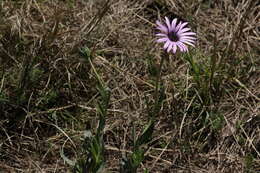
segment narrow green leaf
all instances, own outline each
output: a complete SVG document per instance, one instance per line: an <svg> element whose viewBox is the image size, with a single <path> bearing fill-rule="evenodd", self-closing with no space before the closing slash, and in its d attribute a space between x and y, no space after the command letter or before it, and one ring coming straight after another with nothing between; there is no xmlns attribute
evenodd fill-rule
<svg viewBox="0 0 260 173"><path fill-rule="evenodd" d="M61 148L60 153L61 156L65 162L71 166L75 166L76 163L77 162L69 159L65 156L63 148Z"/></svg>
<svg viewBox="0 0 260 173"><path fill-rule="evenodd" d="M151 139L153 133L154 127L154 121L152 120L150 120L143 132L141 136L139 136L135 144L134 148L137 148L142 145L148 143Z"/></svg>

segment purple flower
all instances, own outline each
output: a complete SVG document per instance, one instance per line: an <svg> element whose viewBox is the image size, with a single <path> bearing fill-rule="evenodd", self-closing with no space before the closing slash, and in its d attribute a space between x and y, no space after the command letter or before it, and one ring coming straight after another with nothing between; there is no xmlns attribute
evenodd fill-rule
<svg viewBox="0 0 260 173"><path fill-rule="evenodd" d="M187 45L190 45L194 47L194 44L196 39L195 37L196 33L190 31L190 28L186 27L185 26L189 23L185 22L181 22L181 20L177 25L177 20L176 18L172 20L172 22L171 23L167 16L166 18L165 16L165 24L160 23L162 22L156 21L157 27L157 28L162 32L155 35L161 37L156 41L159 43L164 43L164 47L163 48L169 52L172 50L173 53L175 54L177 50L178 47L182 53L188 51L188 49Z"/></svg>

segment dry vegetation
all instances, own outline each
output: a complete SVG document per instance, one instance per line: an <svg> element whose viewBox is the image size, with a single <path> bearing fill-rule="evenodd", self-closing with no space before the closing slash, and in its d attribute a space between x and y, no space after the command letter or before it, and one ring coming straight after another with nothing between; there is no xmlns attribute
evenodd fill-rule
<svg viewBox="0 0 260 173"><path fill-rule="evenodd" d="M189 65L180 54L171 56L163 68L162 77L165 89L165 97L160 113L157 117L154 133L144 160L139 169L142 173L145 167L151 172L249 172L260 172L260 87L259 30L260 26L259 5L253 0L228 0L224 1L196 0L111 0L107 3L102 0L59 0L2 0L0 5L0 172L67 172L72 169L64 161L60 154L61 148L67 157L73 160L81 156L82 139L84 130L90 127L96 129L98 122L96 107L99 97L96 87L97 83L90 65L80 54L80 49L87 46L93 56L93 63L101 77L112 92L104 134L107 172L119 172L119 164L124 155L131 152L132 130L134 125L138 136L147 122L147 102L153 102L154 78L150 64L158 64L162 55L161 46L154 43L155 21L163 16L178 17L189 22L189 27L197 33L198 41L196 47L190 51L194 60L200 64L202 70L199 83L197 82ZM201 88L208 80L205 72L210 69L210 57L215 57L218 64L224 64L216 70L213 87L209 89Z"/></svg>

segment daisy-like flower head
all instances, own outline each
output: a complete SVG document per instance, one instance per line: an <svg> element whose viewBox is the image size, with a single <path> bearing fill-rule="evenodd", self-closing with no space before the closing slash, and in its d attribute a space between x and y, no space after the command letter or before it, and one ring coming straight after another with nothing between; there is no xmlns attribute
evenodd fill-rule
<svg viewBox="0 0 260 173"><path fill-rule="evenodd" d="M181 20L177 25L177 20L176 18L172 20L172 22L171 23L168 17L165 17L165 24L160 23L162 22L156 21L157 27L160 31L161 32L155 35L159 37L160 37L157 41L157 42L162 43L164 43L164 47L163 48L168 52L172 51L175 54L177 50L178 47L181 52L185 52L189 50L188 49L187 45L191 45L191 46L195 47L194 44L196 39L195 37L196 33L190 31L191 29L187 27L184 27L189 23L185 22L181 22Z"/></svg>

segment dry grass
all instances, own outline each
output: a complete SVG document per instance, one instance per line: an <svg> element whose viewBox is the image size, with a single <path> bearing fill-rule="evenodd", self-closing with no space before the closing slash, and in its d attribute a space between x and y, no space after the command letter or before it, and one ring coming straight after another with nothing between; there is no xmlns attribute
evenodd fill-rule
<svg viewBox="0 0 260 173"><path fill-rule="evenodd" d="M0 14L0 116L0 172L67 172L69 165L65 164L59 153L62 147L69 158L77 158L84 129L89 123L95 130L97 122L95 105L98 98L95 79L91 68L79 54L79 49L86 46L92 50L96 56L93 62L101 76L111 90L111 101L106 124L105 135L107 171L118 172L120 160L124 154L131 152L131 130L134 124L139 134L147 120L147 100L151 102L154 89L153 77L149 72L148 58L158 64L161 55L159 46L154 43L154 24L157 19L166 15L173 17L178 16L190 22L190 27L199 34L196 50L192 50L197 61L205 64L209 62L209 57L216 53L219 61L224 62L225 68L219 69L216 76L223 76L220 87L212 91L213 101L206 105L200 103L201 96L187 65L182 58L172 56L163 69L163 79L166 90L166 96L163 107L157 120L154 136L140 171L147 167L152 172L260 172L260 101L259 16L259 5L253 0L234 1L230 0L217 2L209 1L178 0L132 1L128 0L110 1L107 6L103 1L45 1L27 0L23 1L1 1ZM202 123L203 117L224 117L215 129L210 125Z"/></svg>

